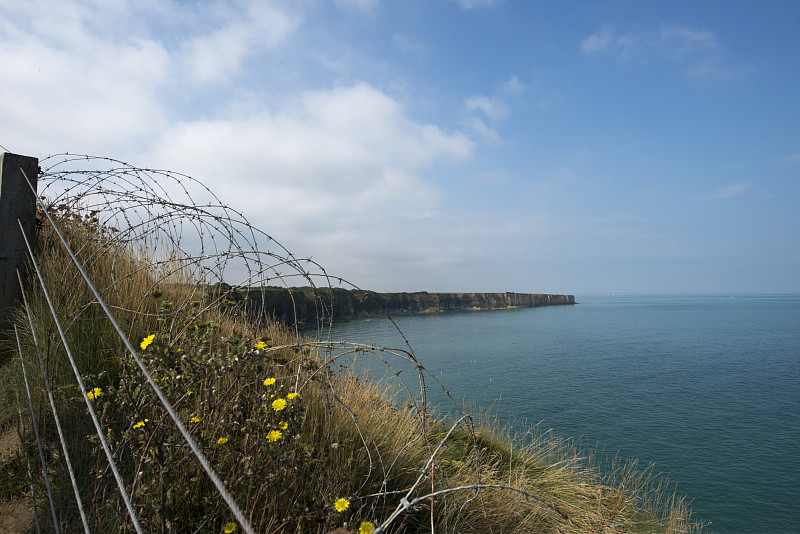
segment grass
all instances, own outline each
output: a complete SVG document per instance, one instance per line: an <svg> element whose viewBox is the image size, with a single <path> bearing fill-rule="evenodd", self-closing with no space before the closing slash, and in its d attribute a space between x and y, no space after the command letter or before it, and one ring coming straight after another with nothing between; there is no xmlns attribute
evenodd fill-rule
<svg viewBox="0 0 800 534"><path fill-rule="evenodd" d="M465 415L457 421L439 419L426 408L419 393L398 382L372 379L336 364L343 354L357 352L387 360L387 351L299 337L296 332L272 321L254 322L220 292L200 282L180 256L153 253L139 243L132 244L96 221L64 207L57 221L161 388L257 532L327 532L346 524L349 530L367 532L391 519L387 532L492 532L496 533L639 532L689 533L703 531L684 499L672 494L661 478L629 461L612 461L602 469L575 442L556 439L551 433L500 425L490 414ZM232 532L240 529L83 282L47 223L38 229L36 257L108 443L144 532ZM27 290L28 308L60 415L83 503L92 531L129 532L133 530L40 287L33 282ZM62 532L82 529L50 410L27 315L17 316L26 369L35 393L34 402ZM17 406L25 406L19 360L14 345L7 347L0 379L0 428L17 428L23 439L23 451L0 467L0 500L9 501L30 494L27 466L40 465L28 415L20 417ZM49 522L41 472L33 470L40 518Z"/></svg>

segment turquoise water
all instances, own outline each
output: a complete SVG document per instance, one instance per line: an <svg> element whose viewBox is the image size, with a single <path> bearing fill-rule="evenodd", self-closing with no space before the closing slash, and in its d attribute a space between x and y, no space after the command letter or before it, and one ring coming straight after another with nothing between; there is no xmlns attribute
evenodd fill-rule
<svg viewBox="0 0 800 534"><path fill-rule="evenodd" d="M504 420L539 422L542 429L552 428L559 435L585 438L589 443L599 443L607 452L655 463L655 471L667 474L679 492L691 498L693 511L717 533L800 533L800 295L672 296L576 296L578 305L529 309L397 316L395 320L410 342L419 361L442 381L456 399L472 401L493 409ZM334 325L334 339L401 347L403 342L385 319L373 318ZM413 371L407 366L401 375L414 382ZM443 400L430 389L434 402Z"/></svg>

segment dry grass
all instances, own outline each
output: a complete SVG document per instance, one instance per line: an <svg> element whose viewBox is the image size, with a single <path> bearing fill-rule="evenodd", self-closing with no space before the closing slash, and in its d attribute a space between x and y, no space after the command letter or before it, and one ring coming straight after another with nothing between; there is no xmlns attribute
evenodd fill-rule
<svg viewBox="0 0 800 534"><path fill-rule="evenodd" d="M295 331L273 322L254 323L224 292L199 282L193 262L136 241L126 241L97 221L64 209L57 220L130 339L137 345L152 333L153 341L141 350L144 362L258 532L327 532L346 523L352 530L367 521L396 532L566 533L571 532L701 532L684 500L672 495L664 481L632 462L612 462L600 469L579 445L530 428L519 432L484 413L454 421L438 420L424 403L425 376L419 392L397 381L375 380L336 365L347 351L387 360L387 350L301 338ZM123 346L47 224L40 225L36 255L86 386L101 393L92 400L140 521L146 532L222 532L234 520ZM29 308L56 398L83 501L94 531L133 531L121 500L40 289L33 283L27 291ZM80 523L45 394L31 335L21 335L27 371L37 390L35 401L62 528L80 530ZM38 466L38 453L27 424L24 451L0 467L0 499L15 502L28 491L27 461ZM8 360L0 376L0 428L18 420L16 392L23 391L18 361ZM341 513L333 505L341 497L350 503ZM29 319L21 315L16 321L23 332ZM33 480L41 490L41 472Z"/></svg>

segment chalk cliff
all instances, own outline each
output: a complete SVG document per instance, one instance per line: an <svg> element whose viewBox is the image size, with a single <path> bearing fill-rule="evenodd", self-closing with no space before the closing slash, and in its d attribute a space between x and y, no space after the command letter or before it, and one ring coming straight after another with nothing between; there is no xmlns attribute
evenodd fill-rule
<svg viewBox="0 0 800 534"><path fill-rule="evenodd" d="M336 288L320 290L316 293L307 287L290 289L269 287L251 289L247 292L248 308L262 316L272 316L285 323L292 324L296 321L302 324L311 325L319 321L338 320L388 314L503 309L575 304L574 295L534 294L509 292L503 293L431 293L425 292L379 293L371 291L349 290Z"/></svg>

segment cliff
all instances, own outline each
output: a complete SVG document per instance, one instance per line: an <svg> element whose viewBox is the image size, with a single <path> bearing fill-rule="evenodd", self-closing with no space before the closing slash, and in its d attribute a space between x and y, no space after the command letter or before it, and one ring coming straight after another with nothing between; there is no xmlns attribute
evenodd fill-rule
<svg viewBox="0 0 800 534"><path fill-rule="evenodd" d="M265 287L250 289L243 294L239 291L233 294L235 300L249 300L247 308L261 317L274 317L284 323L292 324L296 321L306 325L315 324L319 321L338 320L389 314L475 310L503 309L575 304L574 295L532 294L508 292L504 293L431 293L425 292L379 293L371 291L351 290L336 288L315 291L310 287L290 288Z"/></svg>

